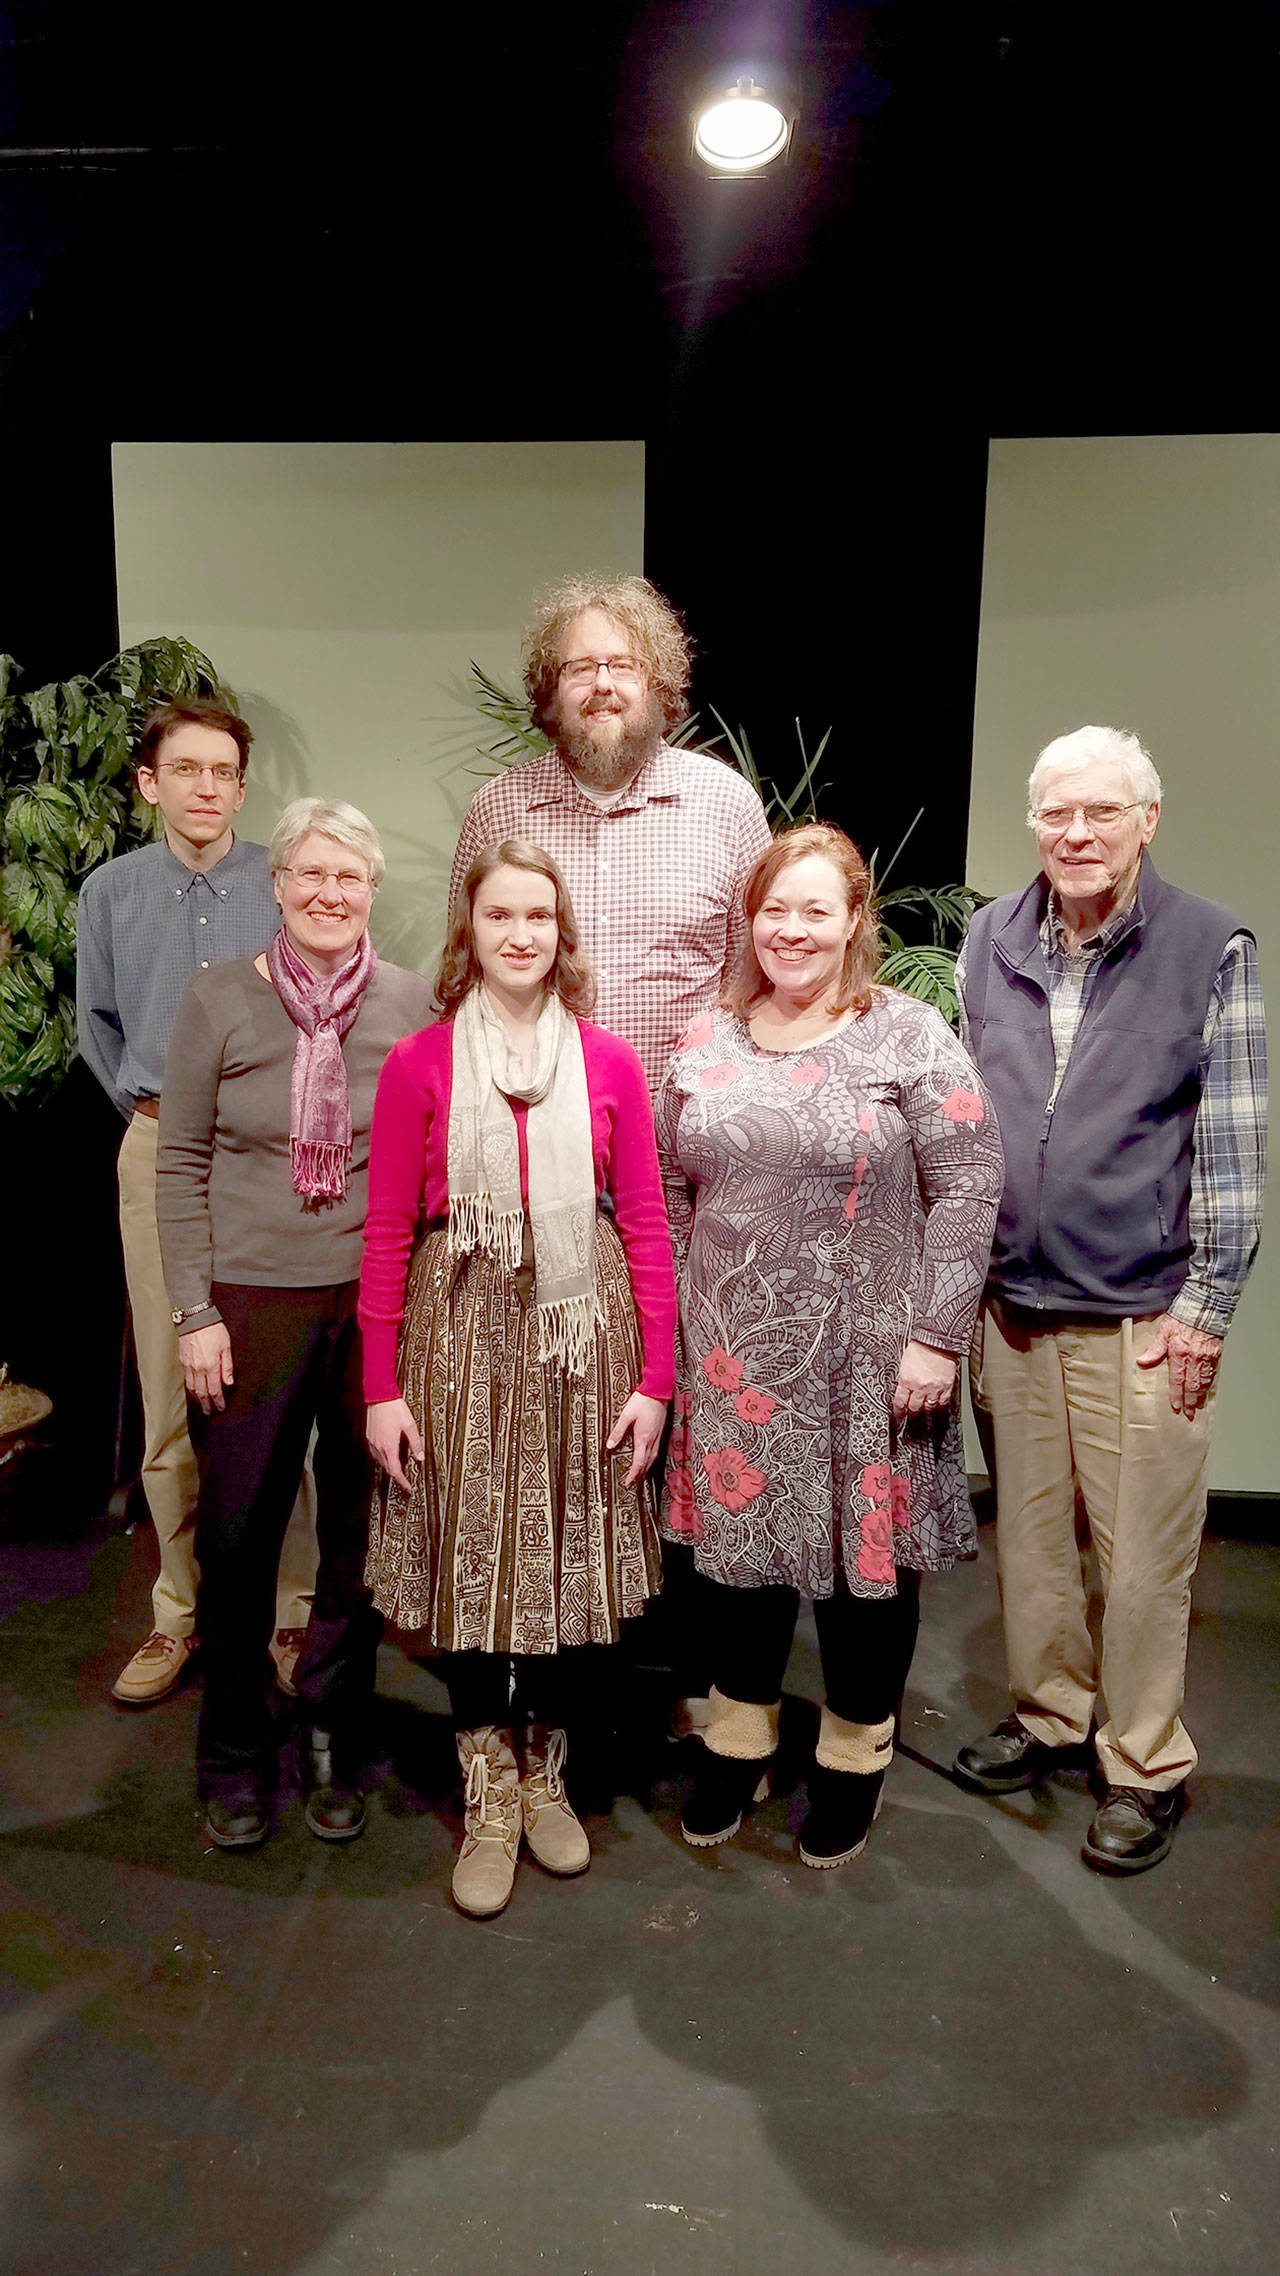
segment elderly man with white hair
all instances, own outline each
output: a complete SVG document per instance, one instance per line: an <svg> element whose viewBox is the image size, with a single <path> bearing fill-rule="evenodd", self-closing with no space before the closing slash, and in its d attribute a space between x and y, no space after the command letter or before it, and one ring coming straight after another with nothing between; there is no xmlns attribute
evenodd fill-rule
<svg viewBox="0 0 1280 2276"><path fill-rule="evenodd" d="M1149 860L1162 802L1159 776L1136 736L1089 725L1048 744L1029 778L1029 809L1042 869L1033 884L978 911L959 968L967 1040L998 1107L1007 1179L972 1365L974 1397L996 1489L998 1569L1014 1712L956 1756L956 1777L985 1794L1009 1793L1079 1760L1092 1730L1104 1792L1083 1844L1085 1864L1109 1874L1144 1871L1168 1854L1197 1752L1182 1720L1191 1583L1203 1528L1214 1386L1224 1338L1257 1246L1264 1169L1265 1041L1253 936L1225 909L1162 881ZM1086 1532L1096 1556L1103 1608L1096 1644L1087 1618Z"/></svg>

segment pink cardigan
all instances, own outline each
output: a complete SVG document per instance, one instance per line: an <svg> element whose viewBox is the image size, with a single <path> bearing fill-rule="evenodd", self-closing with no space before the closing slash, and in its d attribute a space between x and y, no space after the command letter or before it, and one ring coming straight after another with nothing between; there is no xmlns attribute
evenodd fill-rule
<svg viewBox="0 0 1280 2276"><path fill-rule="evenodd" d="M411 1251L423 1226L448 1216L446 1149L451 1090L452 1026L444 1021L395 1044L383 1067L374 1105L359 1316L363 1332L365 1397L370 1404L398 1398L397 1349ZM673 1393L676 1304L671 1246L660 1182L649 1093L639 1058L622 1038L584 1021L580 1023L590 1106L596 1191L610 1193L631 1279L642 1339L644 1369L638 1389L660 1400ZM515 1104L522 1186L527 1205L527 1108Z"/></svg>

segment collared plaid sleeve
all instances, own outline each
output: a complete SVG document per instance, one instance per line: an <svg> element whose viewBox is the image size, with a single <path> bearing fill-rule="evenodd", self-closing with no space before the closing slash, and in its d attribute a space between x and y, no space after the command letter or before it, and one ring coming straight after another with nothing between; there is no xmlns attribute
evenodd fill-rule
<svg viewBox="0 0 1280 2276"><path fill-rule="evenodd" d="M726 986L736 965L747 927L743 894L750 872L772 842L772 834L762 806L757 798L742 808L739 825L738 880L727 915L725 954L723 977Z"/></svg>
<svg viewBox="0 0 1280 2276"><path fill-rule="evenodd" d="M1256 1252L1260 1230L1266 1163L1267 1067L1264 1017L1255 945L1247 935L1236 934L1228 941L1216 978L1204 1035L1209 1057L1195 1130L1189 1206L1192 1255L1186 1282L1169 1307L1170 1315L1185 1325L1221 1338L1226 1332Z"/></svg>

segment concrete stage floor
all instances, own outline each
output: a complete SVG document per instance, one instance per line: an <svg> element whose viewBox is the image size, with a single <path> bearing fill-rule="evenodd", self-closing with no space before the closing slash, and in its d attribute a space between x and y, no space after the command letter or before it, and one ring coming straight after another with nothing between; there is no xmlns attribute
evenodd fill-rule
<svg viewBox="0 0 1280 2276"><path fill-rule="evenodd" d="M679 1840L680 1760L663 1744L657 1679L631 1674L617 1801L588 1819L596 1858L582 1881L555 1884L526 1861L509 1911L483 1926L453 1912L447 1891L458 1821L442 1692L425 1670L383 1651L368 1832L341 1852L308 1836L294 1790L264 1851L236 1858L203 1846L191 1772L196 1688L143 1713L113 1707L107 1686L146 1627L149 1541L104 1526L88 1540L1 1543L3 1729L0 2265L11 2276L458 2276L560 2270L592 2276L889 2276L1051 2276L1271 2270L1280 2226L1280 1966L1275 1935L1280 1549L1261 1541L1207 1539L1198 1584L1188 1716L1203 1753L1188 1815L1167 1863L1126 1883L1095 1878L1077 1856L1092 1804L1081 1778L996 1806L958 1791L944 1770L957 1744L1004 1710L990 1532L979 1563L932 1585L885 1809L862 1860L834 1874L800 1867L792 1834L818 1676L811 1628L802 1627L791 1666L784 1788L729 1847L694 1853Z"/></svg>

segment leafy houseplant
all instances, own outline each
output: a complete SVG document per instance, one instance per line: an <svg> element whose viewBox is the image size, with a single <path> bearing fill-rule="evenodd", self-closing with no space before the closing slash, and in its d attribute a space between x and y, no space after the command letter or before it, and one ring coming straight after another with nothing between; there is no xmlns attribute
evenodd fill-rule
<svg viewBox="0 0 1280 2276"><path fill-rule="evenodd" d="M210 661L185 639L153 639L121 652L94 674L19 692L19 670L10 657L0 656L0 932L0 1100L11 1105L46 1095L64 1076L75 1053L75 910L80 883L100 862L157 836L160 818L137 795L130 779L133 749L148 712L166 700L225 693Z"/></svg>
<svg viewBox="0 0 1280 2276"><path fill-rule="evenodd" d="M988 898L968 885L885 887L924 813L920 808L881 874L877 874L878 855L871 856L873 902L880 924L884 953L879 975L884 982L936 1007L954 1024L958 1011L954 966L969 917ZM819 819L818 801L827 785L816 777L833 729L828 728L810 754L799 719L795 723L800 769L789 792L761 773L744 728L732 729L719 713L713 711L731 760L760 796L771 831L776 832ZM482 753L486 776L548 749L548 737L535 725L525 699L493 680L472 660L473 702L478 712L501 731ZM669 743L723 757L715 741L695 741L698 721L690 717L666 737ZM890 909L923 921L930 935L924 944L908 943L884 914Z"/></svg>

